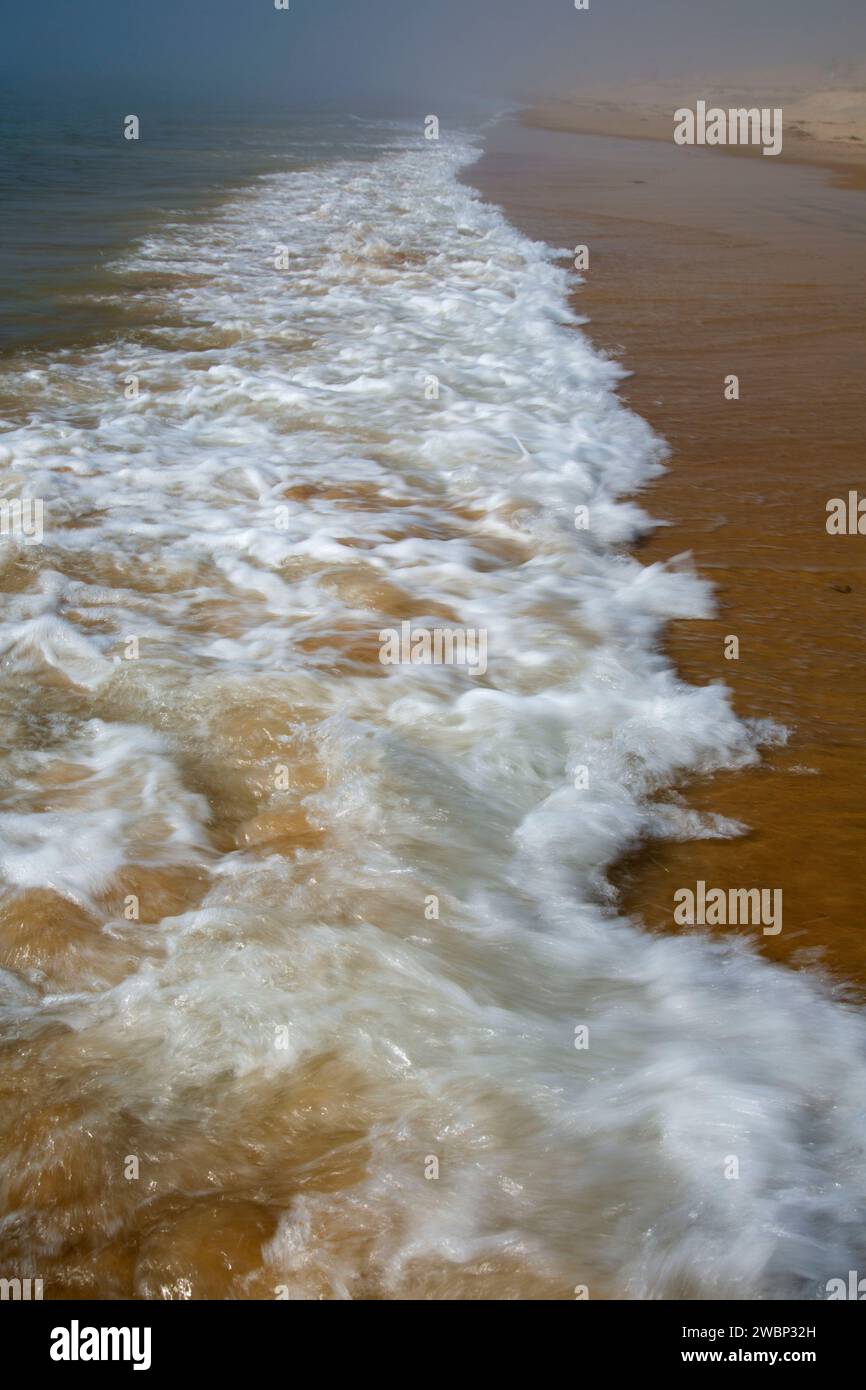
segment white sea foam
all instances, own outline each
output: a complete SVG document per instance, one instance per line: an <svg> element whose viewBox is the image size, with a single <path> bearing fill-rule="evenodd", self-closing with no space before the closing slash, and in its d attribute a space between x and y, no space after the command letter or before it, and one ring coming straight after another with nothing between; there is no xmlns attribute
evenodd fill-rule
<svg viewBox="0 0 866 1390"><path fill-rule="evenodd" d="M34 1022L68 1023L105 1108L133 1113L166 1168L180 1132L197 1132L211 1167L235 1139L238 1102L338 1056L347 1079L334 1129L364 1135L362 1168L339 1186L297 1185L261 1262L295 1296L405 1293L420 1270L471 1270L483 1298L485 1261L501 1260L558 1284L629 1296L808 1296L865 1258L856 1212L864 1187L866 1028L818 979L763 962L743 942L653 935L617 915L605 874L611 860L649 834L734 834L738 828L657 798L680 775L749 764L763 731L736 719L723 686L687 687L658 652L656 637L667 618L709 613L710 596L687 567L642 566L618 546L649 522L633 503L619 501L657 473L664 450L647 426L615 399L619 369L592 349L567 308L567 273L456 180L473 149L460 139L431 146L407 134L392 152L267 178L205 225L176 225L141 245L126 269L177 275L163 299L175 322L138 340L24 364L36 416L2 435L3 490L47 499L45 545L13 552L31 576L9 594L0 629L7 678L19 703L0 815L0 864L9 892L41 885L90 908L125 865L190 865L210 876L200 903L163 921L136 969L119 983L47 992L37 976L9 977L5 1027L32 1036ZM489 634L487 675L441 667L384 667L358 650L397 619L433 625L441 613ZM290 1160L271 1132L215 1177L186 1164L188 1190L268 1187L268 1165ZM311 829L290 851L254 827L292 811ZM76 769L71 788L47 807L38 773L55 762ZM32 1249L60 1239L61 1226L22 1212ZM311 761L317 776L275 789L274 766ZM228 849L216 830L233 812L254 829ZM290 247L289 270L273 269L276 244ZM590 507L590 529L574 529L576 505ZM122 396L130 372L141 379L137 402ZM441 1159L439 1180L425 1180L426 1155ZM112 922L111 931L135 940L138 924ZM424 918L428 894L439 896L439 920ZM591 1030L588 1050L573 1046L579 1024ZM439 400L424 397L429 375L439 378Z"/></svg>

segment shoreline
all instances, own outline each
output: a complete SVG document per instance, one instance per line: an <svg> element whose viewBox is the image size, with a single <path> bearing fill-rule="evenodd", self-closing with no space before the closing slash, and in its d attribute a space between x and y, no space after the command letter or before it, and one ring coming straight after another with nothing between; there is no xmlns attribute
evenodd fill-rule
<svg viewBox="0 0 866 1390"><path fill-rule="evenodd" d="M558 114L558 103L553 103L549 107L527 108L518 117L527 127L557 133L672 144L673 118L668 114L663 120L624 113L594 115L563 102L562 114ZM846 151L827 142L810 140L795 136L792 149L790 138L773 161L791 164L817 166L830 172L839 187L866 190L866 159L853 152L846 158ZM760 147L729 144L703 148L712 158L718 154L747 159L764 158Z"/></svg>
<svg viewBox="0 0 866 1390"><path fill-rule="evenodd" d="M742 838L651 842L621 861L613 877L623 912L639 916L650 930L673 931L672 889L701 882L725 888L762 885L784 890L786 926L777 937L738 927L766 955L794 966L820 964L858 994L866 987L866 945L861 936L858 857L864 819L855 788L866 772L856 695L866 675L866 565L856 537L829 537L824 529L826 500L857 486L863 419L856 362L862 306L852 301L866 213L863 194L830 181L825 170L779 161L772 186L759 162L708 162L696 151L644 141L543 131L518 120L499 126L464 179L501 207L519 229L558 248L589 243L590 268L570 298L590 340L629 370L619 396L671 446L666 473L637 499L661 525L636 548L644 564L666 564L687 551L716 592L716 617L671 622L662 646L682 678L691 684L726 683L740 717L776 722L790 729L788 746L766 748L760 766L690 782L679 790L687 805L705 815L720 814L750 827ZM733 404L722 397L728 371L740 375L741 399ZM740 634L740 660L723 659L726 635Z"/></svg>
<svg viewBox="0 0 866 1390"><path fill-rule="evenodd" d="M774 72L743 79L711 77L629 84L621 88L607 87L585 90L578 96L543 99L529 104L520 112L519 120L528 127L554 132L673 144L674 112L681 107L694 108L697 99L727 110L742 107L778 107L782 110L783 146L771 162L816 165L830 171L839 187L866 189L866 87L832 88L825 82L800 78L795 83ZM765 160L759 146L725 144L707 148L708 152Z"/></svg>
<svg viewBox="0 0 866 1390"><path fill-rule="evenodd" d="M4 1157L11 1222L0 1245L11 1272L38 1269L49 1299L571 1299L579 1286L595 1298L817 1297L827 1276L858 1265L849 1212L858 1192L865 1023L811 978L706 940L672 942L652 933L652 887L636 876L634 921L623 921L598 872L644 820L645 790L686 767L746 756L740 728L715 696L694 702L655 653L656 618L689 596L664 578L665 551L689 530L755 558L755 514L695 524L698 478L684 489L679 456L751 487L759 453L730 476L706 449L717 429L706 340L732 342L724 310L778 334L727 263L755 244L751 215L723 234L704 225L730 213L731 188L681 188L658 149L579 145L509 127L487 149L509 200L509 222L454 181L454 160L432 159L409 138L405 157L315 167L198 226L170 227L129 266L188 276L176 330L130 346L125 365L147 388L130 410L104 352L59 356L36 382L40 409L5 442L56 508L47 550L8 567L9 635L17 644L54 595L65 626L14 647L5 691L13 884L0 924L4 963L25 986L11 998ZM461 672L384 670L374 633L426 615L499 634L487 693ZM601 545L573 548L571 502L586 497L597 520L617 489L677 523L644 541L654 575L625 560L629 507ZM521 219L561 247L588 240L593 268L570 302L593 313L591 355L566 324L567 278L518 233ZM652 857L713 883L747 842L655 842ZM667 478L646 485L670 387L681 427L694 430L696 383L705 435L678 439ZM278 289L256 255L262 227L293 226L298 262ZM779 710L745 631L742 702ZM762 338L742 360L746 436L761 428L748 413L768 351ZM832 240L809 175L791 185L820 246ZM49 811L51 841L74 845L74 862L38 858ZM743 1154L743 1186L720 1184L719 1157ZM597 346L642 368L618 386ZM433 364L448 387L436 406L418 388ZM802 284L772 284L791 326ZM593 767L591 802L578 795L576 755ZM707 652L692 639L711 624L681 623L696 668ZM718 296L709 303L699 267L708 244ZM724 778L738 816L747 773ZM153 301L173 307L172 281L160 279ZM535 499L545 513L539 545L531 534ZM717 811L722 778L711 779L707 809ZM761 768L755 785L791 785ZM799 310L813 335L814 304Z"/></svg>

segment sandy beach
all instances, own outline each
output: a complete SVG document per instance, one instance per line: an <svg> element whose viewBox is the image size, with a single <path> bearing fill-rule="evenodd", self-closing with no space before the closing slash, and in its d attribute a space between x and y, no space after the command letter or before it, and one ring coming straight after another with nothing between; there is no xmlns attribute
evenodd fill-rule
<svg viewBox="0 0 866 1390"><path fill-rule="evenodd" d="M639 550L649 566L687 553L717 590L717 618L671 624L667 648L688 681L727 683L742 715L779 722L790 731L787 746L768 748L761 768L691 784L688 804L749 825L743 839L655 843L621 865L617 877L625 907L663 931L672 929L672 891L684 884L779 886L784 892L784 929L758 939L762 951L795 964L822 962L842 981L866 983L859 849L863 837L861 695L866 667L863 538L826 534L826 502L862 484L864 193L839 184L837 151L824 169L769 159L719 160L716 151L676 148L667 133L665 143L623 138L638 133L610 109L590 124L575 108L558 108L571 132L537 129L560 119L552 107L530 110L525 123L502 125L468 178L523 230L558 247L590 246L590 266L572 301L594 343L614 355L632 374L623 384L621 396L666 438L671 448L668 473L639 499L664 524ZM740 378L740 400L725 400L724 380L732 372ZM740 635L739 660L724 659L725 637Z"/></svg>
<svg viewBox="0 0 866 1390"><path fill-rule="evenodd" d="M699 99L717 108L769 108L782 110L783 140L779 157L787 162L817 164L832 171L835 181L846 187L866 187L866 75L863 65L853 64L834 74L821 71L769 71L729 76L710 74L582 88L573 94L532 102L522 117L527 125L553 131L671 142L676 109L694 107ZM752 145L719 145L713 152L762 159L762 151Z"/></svg>

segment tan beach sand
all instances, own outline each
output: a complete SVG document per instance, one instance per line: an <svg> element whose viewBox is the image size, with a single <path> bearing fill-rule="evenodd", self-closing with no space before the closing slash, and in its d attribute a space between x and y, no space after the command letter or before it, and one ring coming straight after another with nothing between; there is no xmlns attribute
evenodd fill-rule
<svg viewBox="0 0 866 1390"><path fill-rule="evenodd" d="M675 111L682 106L693 110L698 99L726 110L744 107L781 108L783 115L783 145L780 159L834 166L838 178L851 185L866 187L866 65L852 65L841 72L765 71L742 76L706 75L651 81L634 81L600 87L586 87L562 97L550 97L532 104L523 116L527 124L543 129L672 142ZM707 148L704 154L722 152L764 158L758 147L730 145Z"/></svg>
<svg viewBox="0 0 866 1390"><path fill-rule="evenodd" d="M744 928L769 955L796 963L821 957L842 978L866 984L862 859L866 813L864 802L863 686L866 681L866 537L827 535L826 502L864 484L864 192L836 186L826 171L769 160L716 160L707 150L528 129L512 123L500 127L468 179L528 233L565 249L588 243L591 267L572 298L592 340L633 371L621 393L671 444L670 471L640 499L649 512L667 522L640 550L648 565L688 551L717 589L718 619L673 623L667 645L684 677L693 682L725 681L741 714L780 721L792 731L788 747L769 749L761 769L719 776L688 788L687 803L749 824L747 838L652 844L619 870L624 906L661 930L673 928L673 892L703 879L708 886L782 888L784 930L776 937ZM740 401L724 400L723 380L730 372L740 376ZM739 661L724 658L724 638L739 635Z"/></svg>

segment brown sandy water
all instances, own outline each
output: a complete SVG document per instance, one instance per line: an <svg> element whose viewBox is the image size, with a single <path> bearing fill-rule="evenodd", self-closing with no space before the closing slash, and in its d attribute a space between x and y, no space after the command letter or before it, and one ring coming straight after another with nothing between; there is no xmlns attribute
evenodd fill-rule
<svg viewBox="0 0 866 1390"><path fill-rule="evenodd" d="M412 128L404 149L269 179L213 216L168 228L122 265L137 312L124 340L0 360L3 487L46 500L43 544L11 535L0 553L0 724L0 1277L43 1278L46 1298L535 1298L820 1296L821 1280L859 1266L866 1024L812 973L773 968L741 944L649 932L616 912L603 870L639 834L694 821L645 801L684 767L741 767L753 743L716 693L685 686L651 646L660 613L692 611L695 587L572 527L571 506L589 496L622 536L609 481L653 477L658 440L613 394L616 373L562 322L567 277L453 176L475 146L432 152ZM630 322L646 320L647 359L662 365L640 410L670 434L661 399L713 401L712 372L684 348L673 385L663 374L683 310L724 323L732 287L712 297L698 271L708 238L683 189L676 214L627 226L629 151L596 158L598 185L623 205L574 230L568 170L546 162L545 146L503 153L501 188L523 189L533 232L592 242L612 314L603 340L628 352ZM677 489L677 466L649 503L684 521L644 547L650 563L696 536L720 567L737 535L752 572L802 514L738 455L742 484L724 491L705 447L695 403L680 415L695 474ZM634 886L635 907L664 903L675 853L683 876L789 872L742 858L784 820L772 802L822 779L792 771L824 756L817 716L809 743L770 757L764 772L715 780L697 796L759 827L753 840L653 849L663 887ZM406 622L490 629L489 667L384 665L380 629ZM786 675L742 615L742 707L787 719ZM694 680L726 674L717 647L725 626L683 625L681 665ZM786 398L756 336L733 364L752 387ZM817 592L838 619L859 598L829 589L819 538L803 527ZM710 237L711 261L752 245L745 216L735 230ZM806 181L796 207L825 234L819 184ZM856 720L838 687L839 748L856 743ZM775 287L811 334L816 318L778 275ZM641 180L667 178L662 152L641 155ZM277 273L270 253L279 236L292 241L290 272ZM742 1156L742 1181L726 1182L723 1159ZM706 188L724 212L737 186ZM141 378L140 399L121 392L127 371ZM574 770L592 764L592 784L578 789ZM752 510L769 517L759 550Z"/></svg>
<svg viewBox="0 0 866 1390"><path fill-rule="evenodd" d="M785 920L781 934L759 938L766 953L792 963L820 961L861 989L866 983L866 930L863 907L866 639L866 536L827 534L826 503L864 485L866 192L834 186L829 172L763 160L731 160L711 152L649 142L532 130L509 123L499 129L467 178L527 233L561 248L589 245L591 266L572 299L594 343L614 355L633 373L620 393L671 444L670 471L642 497L650 514L668 523L641 546L641 560L648 565L688 552L717 591L718 617L671 624L667 647L684 677L694 683L726 682L741 713L781 722L791 731L787 747L770 750L760 768L694 783L687 790L689 804L746 822L749 834L733 841L657 842L619 867L623 905L662 931L673 926L673 892L682 886L782 888ZM724 399L724 379L739 376L740 400ZM739 660L725 659L725 637L739 637Z"/></svg>

